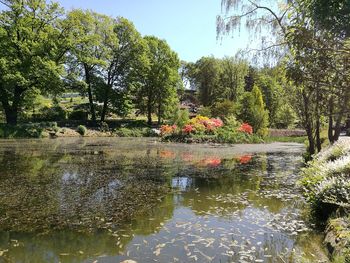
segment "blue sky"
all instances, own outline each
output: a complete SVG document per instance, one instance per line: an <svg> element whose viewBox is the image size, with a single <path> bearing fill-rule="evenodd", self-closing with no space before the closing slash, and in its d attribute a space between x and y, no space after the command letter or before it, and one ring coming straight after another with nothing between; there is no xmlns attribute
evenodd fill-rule
<svg viewBox="0 0 350 263"><path fill-rule="evenodd" d="M138 31L143 35L153 35L166 40L173 50L177 52L182 60L194 62L203 56L213 55L217 57L230 56L234 56L239 49L247 47L248 42L247 33L243 31L243 33L225 37L222 41L216 41L216 17L221 11L221 0L58 0L59 3L68 10L74 8L90 9L94 11L112 16L122 16L132 21L135 25Z"/></svg>

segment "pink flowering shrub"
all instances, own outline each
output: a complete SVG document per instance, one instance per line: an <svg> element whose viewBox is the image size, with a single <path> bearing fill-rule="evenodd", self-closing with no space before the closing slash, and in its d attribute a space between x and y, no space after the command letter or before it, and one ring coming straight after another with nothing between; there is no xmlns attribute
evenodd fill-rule
<svg viewBox="0 0 350 263"><path fill-rule="evenodd" d="M195 128L191 125L185 125L183 129L182 130L185 134L189 134L195 131Z"/></svg>
<svg viewBox="0 0 350 263"><path fill-rule="evenodd" d="M247 123L243 123L238 129L238 131L249 134L253 134L253 130L252 126Z"/></svg>

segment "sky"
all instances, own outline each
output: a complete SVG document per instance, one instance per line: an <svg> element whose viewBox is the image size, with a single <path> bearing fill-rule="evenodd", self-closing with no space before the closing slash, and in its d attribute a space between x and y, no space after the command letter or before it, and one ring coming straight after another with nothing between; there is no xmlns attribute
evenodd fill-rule
<svg viewBox="0 0 350 263"><path fill-rule="evenodd" d="M179 54L180 59L190 62L195 62L203 56L208 56L213 55L220 58L226 56L234 56L240 48L246 48L249 42L247 33L245 32L231 36L227 36L222 40L216 40L216 17L221 11L221 0L57 0L67 10L74 8L89 9L101 13L115 17L122 16L133 22L137 30L143 35L153 35L167 41L171 48Z"/></svg>

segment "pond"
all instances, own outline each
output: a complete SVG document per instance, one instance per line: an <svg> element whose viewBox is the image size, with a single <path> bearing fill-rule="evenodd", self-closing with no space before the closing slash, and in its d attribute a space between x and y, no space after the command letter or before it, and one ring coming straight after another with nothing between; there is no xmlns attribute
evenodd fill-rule
<svg viewBox="0 0 350 263"><path fill-rule="evenodd" d="M320 236L315 232L304 217L305 203L296 184L302 163L303 144L240 145L234 146L165 144L154 139L102 138L68 138L51 140L0 140L0 262L205 262L298 262L305 259L311 262L326 262Z"/></svg>

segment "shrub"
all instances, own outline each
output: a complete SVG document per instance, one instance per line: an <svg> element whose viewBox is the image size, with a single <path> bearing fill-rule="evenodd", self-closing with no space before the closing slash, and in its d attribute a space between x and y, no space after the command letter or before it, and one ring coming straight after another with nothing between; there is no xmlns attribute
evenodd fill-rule
<svg viewBox="0 0 350 263"><path fill-rule="evenodd" d="M177 128L177 126L175 125L169 126L171 125L162 125L160 129L160 134L163 136L169 135L175 133L175 132Z"/></svg>
<svg viewBox="0 0 350 263"><path fill-rule="evenodd" d="M212 116L211 109L210 107L201 107L199 110L198 115L211 117Z"/></svg>
<svg viewBox="0 0 350 263"><path fill-rule="evenodd" d="M238 130L238 131L249 134L253 134L253 130L252 126L247 123L243 123Z"/></svg>
<svg viewBox="0 0 350 263"><path fill-rule="evenodd" d="M223 100L225 101L215 103L211 108L211 112L213 117L218 117L222 119L224 119L229 116L231 115L235 115L237 110L235 103L229 100Z"/></svg>
<svg viewBox="0 0 350 263"><path fill-rule="evenodd" d="M239 117L241 121L248 123L252 126L255 133L263 137L267 136L268 132L268 111L266 110L261 91L258 86L254 86L252 92L245 92L240 101Z"/></svg>
<svg viewBox="0 0 350 263"><path fill-rule="evenodd" d="M158 135L152 130L153 129L148 128L120 128L113 131L114 134L119 137L153 137Z"/></svg>
<svg viewBox="0 0 350 263"><path fill-rule="evenodd" d="M83 110L76 110L72 111L69 115L69 119L72 120L88 120L88 112L87 112Z"/></svg>
<svg viewBox="0 0 350 263"><path fill-rule="evenodd" d="M174 115L172 119L172 123L180 128L180 129L184 127L185 125L189 120L189 114L188 110L184 110L178 109Z"/></svg>
<svg viewBox="0 0 350 263"><path fill-rule="evenodd" d="M78 126L76 131L81 135L84 136L86 134L87 130L85 126L81 125Z"/></svg>
<svg viewBox="0 0 350 263"><path fill-rule="evenodd" d="M0 125L0 138L39 138L41 137L45 127L43 124L39 123L35 124L26 124L18 125L14 126L5 124L4 125Z"/></svg>
<svg viewBox="0 0 350 263"><path fill-rule="evenodd" d="M39 114L35 114L33 115L33 119L36 121L61 121L66 119L67 117L67 113L65 109L60 106L56 106L49 108L50 107L45 107L40 110Z"/></svg>

